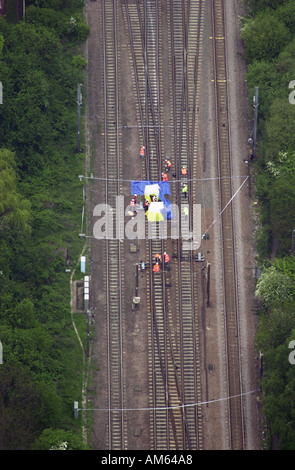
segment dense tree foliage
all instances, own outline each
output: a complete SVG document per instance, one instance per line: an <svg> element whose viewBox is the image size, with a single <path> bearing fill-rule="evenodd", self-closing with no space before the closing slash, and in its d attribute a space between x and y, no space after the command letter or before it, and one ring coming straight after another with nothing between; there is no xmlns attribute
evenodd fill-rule
<svg viewBox="0 0 295 470"><path fill-rule="evenodd" d="M282 303L282 299L289 302L295 299L294 294L294 285L292 277L274 268L274 266L272 266L266 269L265 269L257 283L256 295L259 300L263 305L265 307L275 306Z"/></svg>
<svg viewBox="0 0 295 470"><path fill-rule="evenodd" d="M83 450L86 448L82 441L80 437L71 430L67 431L58 429L52 429L48 428L47 430L46 428L35 442L33 446L33 450L41 450L45 449L56 450Z"/></svg>
<svg viewBox="0 0 295 470"><path fill-rule="evenodd" d="M259 105L258 109L259 119L258 161L259 175L257 179L257 192L260 198L263 224L270 237L278 243L278 255L283 256L289 252L291 245L291 236L294 226L294 216L291 203L293 200L291 175L286 176L282 175L278 178L275 174L275 167L281 167L281 158L282 152L289 156L289 161L295 150L295 135L293 131L295 116L295 106L290 103L288 98L291 91L288 87L290 82L295 76L295 37L293 19L289 16L294 10L294 2L290 1L278 2L264 2L266 7L273 6L278 8L261 10L253 17L246 20L242 32L242 37L245 41L246 51L252 51L256 38L251 46L251 37L244 34L246 30L254 26L258 18L261 23L260 34L264 35L263 18L279 21L281 27L288 30L289 40L275 50L271 48L263 56L249 59L247 78L251 102L255 85L259 87ZM262 239L267 240L266 232L262 229L261 233ZM275 212L275 216L269 213L272 208ZM264 49L268 49L266 40Z"/></svg>
<svg viewBox="0 0 295 470"><path fill-rule="evenodd" d="M22 198L19 192L17 182L16 168L14 154L8 150L4 149L0 150L0 231L10 230L10 228L17 228L24 233L30 231L30 203Z"/></svg>
<svg viewBox="0 0 295 470"><path fill-rule="evenodd" d="M264 361L264 371L262 381L262 398L263 412L272 435L278 435L280 449L295 449L295 366L289 359L290 350L289 345L295 338L295 256L292 251L295 247L294 229L295 225L295 135L294 131L295 107L289 100L289 83L295 79L295 4L293 0L249 0L250 9L248 17L243 20L242 35L245 44L248 67L247 77L251 106L254 87L259 86L258 158L255 163L257 196L260 210L260 228L257 241L258 259L262 267L262 273L256 287L256 295L259 302L260 323L257 334L257 345L263 353ZM271 263L269 259L271 252L274 258Z"/></svg>
<svg viewBox="0 0 295 470"><path fill-rule="evenodd" d="M253 12L256 12L260 10L264 10L267 8L271 8L275 9L287 2L290 0L246 0L246 2L250 7Z"/></svg>
<svg viewBox="0 0 295 470"><path fill-rule="evenodd" d="M71 326L69 279L66 268L78 258L81 243L77 236L79 228L82 193L78 180L84 155L76 152L76 103L77 83L84 81L84 61L78 45L87 37L88 28L82 15L82 2L78 0L26 1L26 19L14 24L0 17L0 78L3 85L3 103L0 107L0 301L0 340L3 345L3 363L0 368L0 449L49 449L60 444L59 440L68 442L67 449L83 448L79 433L79 422L73 420L73 401L78 399L81 389L82 357Z"/></svg>
<svg viewBox="0 0 295 470"><path fill-rule="evenodd" d="M270 12L261 12L256 15L254 19L245 20L242 30L242 37L245 43L246 49L246 55L248 62L252 62L254 60L270 60L278 54L291 39L291 33L288 27L274 15Z"/></svg>

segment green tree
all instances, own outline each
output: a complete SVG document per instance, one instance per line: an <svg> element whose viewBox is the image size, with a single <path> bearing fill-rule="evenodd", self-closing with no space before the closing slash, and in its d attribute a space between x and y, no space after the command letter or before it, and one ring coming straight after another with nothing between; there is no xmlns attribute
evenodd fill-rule
<svg viewBox="0 0 295 470"><path fill-rule="evenodd" d="M281 91L281 97L285 99L286 95L291 91L288 89L290 81L294 79L295 69L295 39L291 40L284 48L275 61L275 66L278 74L280 78L280 83L276 85Z"/></svg>
<svg viewBox="0 0 295 470"><path fill-rule="evenodd" d="M281 78L276 69L274 63L263 60L255 60L249 64L246 78L249 90L253 90L252 94L249 93L249 99L253 105L253 97L255 86L259 86L259 105L258 109L259 115L259 120L264 119L267 117L270 107L274 99L280 92L279 84Z"/></svg>
<svg viewBox="0 0 295 470"><path fill-rule="evenodd" d="M277 8L275 14L276 17L287 26L293 35L294 37L295 31L295 5L293 1L289 1L286 3L284 3Z"/></svg>
<svg viewBox="0 0 295 470"><path fill-rule="evenodd" d="M260 313L259 324L256 337L257 343L260 349L264 352L270 351L285 343L286 339L290 336L295 327L295 307L293 301L285 301L282 297L281 302L276 303L276 307L271 307L266 311Z"/></svg>
<svg viewBox="0 0 295 470"><path fill-rule="evenodd" d="M288 176L292 177L295 173L295 153L290 153L281 151L275 160L267 162L266 167L267 171L271 174L273 178L277 178L283 176Z"/></svg>
<svg viewBox="0 0 295 470"><path fill-rule="evenodd" d="M60 412L60 400L52 389L44 383L35 381L31 373L21 366L9 364L10 365L2 365L0 371L0 450L13 450L28 449L32 443L47 425L56 425L58 422L58 416Z"/></svg>
<svg viewBox="0 0 295 470"><path fill-rule="evenodd" d="M267 420L273 435L277 434L279 438L279 446L280 450L295 449L295 404L294 400L295 378L295 366L289 363L289 355L290 351L289 346L290 341L295 339L295 330L293 330L290 336L280 345L272 348L264 353L264 357L265 369L262 381L262 399L263 413Z"/></svg>
<svg viewBox="0 0 295 470"><path fill-rule="evenodd" d="M55 10L59 10L62 8L64 1L65 0L27 0L27 6L32 5L33 5L37 7L45 7L50 8Z"/></svg>
<svg viewBox="0 0 295 470"><path fill-rule="evenodd" d="M292 277L295 283L295 255L293 252L293 254L280 258L276 258L274 261L274 265L276 269Z"/></svg>
<svg viewBox="0 0 295 470"><path fill-rule="evenodd" d="M90 30L83 16L79 14L70 17L70 28L71 32L69 37L80 42L80 41L84 41L87 37L89 33Z"/></svg>
<svg viewBox="0 0 295 470"><path fill-rule="evenodd" d="M84 450L88 448L83 442L82 438L73 431L68 431L61 429L45 429L38 438L37 438L32 447L33 450Z"/></svg>
<svg viewBox="0 0 295 470"><path fill-rule="evenodd" d="M14 154L6 149L1 149L0 152L0 231L6 230L10 227L15 227L22 231L26 232L30 231L30 218L31 220L30 204L28 200L23 199L18 191L17 184L17 176L16 172Z"/></svg>
<svg viewBox="0 0 295 470"><path fill-rule="evenodd" d="M281 151L294 152L295 146L295 134L293 130L295 118L295 106L289 103L288 98L288 91L286 88L286 97L283 99L275 99L270 108L268 118L265 127L265 131L260 140L260 155L264 162L275 160Z"/></svg>
<svg viewBox="0 0 295 470"><path fill-rule="evenodd" d="M2 54L2 50L4 45L4 38L2 34L0 34L0 58Z"/></svg>
<svg viewBox="0 0 295 470"><path fill-rule="evenodd" d="M50 8L42 8L31 5L26 10L26 14L25 19L26 23L36 24L40 25L45 26L51 30L56 32L60 38L64 38L68 36L70 32L70 24L69 17L64 13L60 11Z"/></svg>
<svg viewBox="0 0 295 470"><path fill-rule="evenodd" d="M286 176L284 175L273 181L272 185L269 192L270 204L269 206L270 210L270 219L272 234L278 241L279 245L278 254L282 256L288 253L291 247L291 243L292 233L295 226L295 214L294 210L295 192L295 176Z"/></svg>
<svg viewBox="0 0 295 470"><path fill-rule="evenodd" d="M285 3L289 1L290 0L247 0L247 2L252 10L257 12L258 11L268 8L276 9Z"/></svg>
<svg viewBox="0 0 295 470"><path fill-rule="evenodd" d="M28 298L24 298L14 306L10 305L10 310L11 318L8 313L7 319L14 328L18 328L27 329L36 326L36 320L35 316L34 305L32 301Z"/></svg>
<svg viewBox="0 0 295 470"><path fill-rule="evenodd" d="M246 58L250 63L256 60L272 60L281 52L283 48L291 39L291 34L288 28L270 12L263 11L255 16L255 18L245 20L244 24L241 30L241 36L244 42L246 49Z"/></svg>
<svg viewBox="0 0 295 470"><path fill-rule="evenodd" d="M0 368L0 449L28 449L45 429L72 429L73 423L79 428L80 422L74 422L72 410L73 396L78 398L80 393L82 360L70 319L70 305L69 278L65 271L67 249L76 256L81 246L75 235L80 223L81 187L77 179L84 156L75 154L76 136L76 83L84 81L81 58L74 59L78 38L83 37L86 30L85 21L78 21L70 32L73 42L72 46L61 36L70 24L70 18L80 18L83 4L80 0L50 0L33 2L27 1L27 12L30 3L39 9L31 23L22 20L19 24L10 24L0 17L0 30L2 50L0 57L1 80L4 88L4 104L0 106L0 138L2 147L0 159L0 329L4 350L4 363ZM66 19L65 24L53 24L56 18ZM49 7L57 11L40 11L44 7Z"/></svg>
<svg viewBox="0 0 295 470"><path fill-rule="evenodd" d="M283 301L289 301L294 300L294 284L293 280L290 276L279 271L273 266L271 266L263 271L257 283L255 294L258 300L267 308L279 304Z"/></svg>

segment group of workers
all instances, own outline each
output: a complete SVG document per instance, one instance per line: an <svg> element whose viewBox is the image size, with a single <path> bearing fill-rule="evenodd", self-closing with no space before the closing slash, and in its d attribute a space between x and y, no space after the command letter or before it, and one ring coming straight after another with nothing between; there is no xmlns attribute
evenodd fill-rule
<svg viewBox="0 0 295 470"><path fill-rule="evenodd" d="M168 181L168 177L167 173L168 173L172 165L170 160L167 157L165 160L165 170L162 174L162 180L164 181Z"/></svg>
<svg viewBox="0 0 295 470"><path fill-rule="evenodd" d="M168 176L167 174L170 170L172 166L172 164L169 158L166 158L165 161L165 170L162 174L162 180L164 181L168 181ZM141 146L140 151L139 153L141 158L145 158L145 147L143 146ZM187 176L187 169L184 165L181 170L181 175L183 176ZM175 172L172 176L176 176Z"/></svg>
<svg viewBox="0 0 295 470"><path fill-rule="evenodd" d="M156 195L151 195L150 198L150 200L148 199L147 198L144 203L144 207L145 213L149 208L149 206L151 202L158 202L159 199L158 198Z"/></svg>
<svg viewBox="0 0 295 470"><path fill-rule="evenodd" d="M153 272L159 272L160 270L160 265L162 262L162 257L159 253L155 254L155 259L156 261L153 267ZM165 268L168 264L170 259L168 253L164 252L163 254L164 264Z"/></svg>
<svg viewBox="0 0 295 470"><path fill-rule="evenodd" d="M169 158L165 158L165 169L162 175L162 181L168 181L168 173L172 166L172 164ZM160 266L162 262L162 256L159 254L155 254L155 263L153 267L153 272L160 272ZM184 183L182 188L182 192L185 198L187 198L188 188L188 184ZM169 261L169 256L165 251L163 254L164 262L164 266L167 266ZM145 148L143 145L140 149L140 158L145 158ZM187 176L187 169L184 165L181 170L181 176ZM150 201L145 199L144 206L145 211L147 211L149 207ZM131 202L131 206L136 204L136 196L135 194ZM185 216L189 215L188 214L188 208L186 207L183 209L186 211ZM155 195L153 198L153 202L157 201L157 197ZM176 175L174 172L173 176L175 177Z"/></svg>
<svg viewBox="0 0 295 470"><path fill-rule="evenodd" d="M162 181L168 181L168 174L167 174L170 170L172 166L172 164L169 158L165 158L165 170L162 174ZM188 188L187 184L185 182L183 185L182 192L185 198L187 198ZM186 166L183 166L181 170L181 175L183 176L187 176L188 172ZM140 157L143 158L145 157L145 148L143 145L140 149ZM149 203L149 201L145 201L145 209L147 212L150 201ZM173 176L176 177L176 173L173 173ZM132 200L131 203L132 206L136 203L132 204Z"/></svg>
<svg viewBox="0 0 295 470"><path fill-rule="evenodd" d="M134 195L131 201L130 200L130 204L133 208L136 204L137 200L137 194L134 194Z"/></svg>
<svg viewBox="0 0 295 470"><path fill-rule="evenodd" d="M168 181L168 173L171 167L171 163L169 159L166 159L165 162L165 170L162 174L162 180L164 181ZM184 165L181 170L181 175L183 176L187 176L187 169ZM176 173L173 173L173 177L176 177Z"/></svg>

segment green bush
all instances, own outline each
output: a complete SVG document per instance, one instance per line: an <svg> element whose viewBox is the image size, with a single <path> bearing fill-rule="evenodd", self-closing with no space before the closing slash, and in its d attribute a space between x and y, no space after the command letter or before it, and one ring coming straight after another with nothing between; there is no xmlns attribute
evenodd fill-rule
<svg viewBox="0 0 295 470"><path fill-rule="evenodd" d="M31 5L26 11L25 21L32 24L45 26L56 33L60 38L67 37L70 33L70 24L69 17L65 14L61 12L54 9L48 8L42 8Z"/></svg>
<svg viewBox="0 0 295 470"><path fill-rule="evenodd" d="M293 449L295 445L295 427L294 423L295 409L295 369L288 359L290 351L289 342L295 339L295 257L290 251L294 249L295 207L295 137L294 131L295 107L289 101L289 82L295 78L295 6L293 0L250 0L252 17L244 21L242 36L245 44L248 63L247 80L251 99L255 85L259 87L258 158L256 164L256 185L260 216L257 241L258 261L263 268L261 276L257 283L256 294L260 302L259 323L256 337L257 345L263 353L264 363L262 382L262 409L272 435L278 435L280 449ZM270 254L275 254L274 261L270 261Z"/></svg>
<svg viewBox="0 0 295 470"><path fill-rule="evenodd" d="M72 448L83 447L80 435L80 424L73 418L73 400L80 400L82 363L81 350L71 324L69 276L65 271L69 260L75 264L83 242L77 236L81 219L82 190L77 177L82 171L82 156L75 153L77 84L85 81L81 63L66 37L74 33L67 28L71 14L79 19L73 40L75 44L86 37L87 26L81 15L82 2L78 1L27 1L27 18L18 24L9 24L0 17L0 65L5 101L0 107L0 278L0 329L4 360L0 370L0 450L31 449L46 429L51 429L53 433L65 432Z"/></svg>
<svg viewBox="0 0 295 470"><path fill-rule="evenodd" d="M244 23L241 33L246 49L246 57L249 63L253 62L255 60L266 60L268 61L274 59L290 41L292 36L290 31L285 24L270 12L261 12L256 15L255 18L248 18Z"/></svg>
<svg viewBox="0 0 295 470"><path fill-rule="evenodd" d="M83 16L81 15L75 15L70 17L70 33L69 37L72 39L79 40L77 41L82 41L86 39L89 33L89 27L86 22Z"/></svg>

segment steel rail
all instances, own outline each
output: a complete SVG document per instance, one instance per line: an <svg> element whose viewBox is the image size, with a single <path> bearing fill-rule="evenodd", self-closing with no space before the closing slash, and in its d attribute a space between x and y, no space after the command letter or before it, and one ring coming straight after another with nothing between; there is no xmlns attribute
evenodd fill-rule
<svg viewBox="0 0 295 470"><path fill-rule="evenodd" d="M143 137L146 148L145 173L148 179L157 181L161 176L163 161L161 154L163 135L161 131L161 94L160 90L161 80L161 46L159 38L159 28L161 20L159 5L156 0L143 3L139 1L130 3L123 1L126 27L129 34L131 58L134 68L135 93L138 102L139 118L142 127L140 131ZM150 324L150 343L152 371L151 384L152 407L162 407L170 403L177 404L183 404L184 382L180 377L180 373L187 375L185 371L187 363L179 360L179 351L180 341L176 340L171 331L170 323L175 322L169 304L169 296L165 284L165 272L155 274L150 272L149 284ZM154 410L151 416L151 441L154 449L175 448L196 448L195 437L191 438L193 445L183 436L198 433L198 440L201 436L201 423L196 424L196 414L193 410L193 430L189 432L184 411L182 408L164 413L160 409ZM187 101L188 86L183 67L179 73L180 84L176 109L184 118L184 130L188 125L189 121L187 112L189 105ZM163 253L165 249L165 244L163 240L148 240L147 245L150 265L153 265L155 252ZM181 27L179 31L181 42L189 19L190 1L181 3ZM190 359L190 370L195 369L195 360L198 355L194 344L192 349L185 341L181 341L188 357L194 349L193 355L194 359ZM200 383L195 374L193 388L196 393L187 397L190 402L195 402L197 393L200 401ZM189 333L191 337L197 329L190 311L190 321L189 325L184 324L185 334ZM182 67L187 61L183 51L188 49L180 42L181 61ZM190 297L194 298L193 291L193 272L189 275ZM188 279L183 271L180 277L184 282ZM190 141L188 135L185 138L185 146L188 147ZM196 62L197 48L194 54L194 67ZM196 98L195 83L193 89L193 97ZM187 163L187 151L182 151ZM194 35L190 32L191 43ZM182 134L174 133L177 138ZM179 320L180 328L184 325ZM191 122L196 124L192 116ZM183 8L187 4L186 12ZM191 109L196 109L194 104Z"/></svg>
<svg viewBox="0 0 295 470"><path fill-rule="evenodd" d="M197 66L198 62L198 56L201 56L201 23L203 12L202 3L188 2L171 2L171 37L173 64L173 88L174 92L173 105L175 119L174 124L174 140L176 167L176 173L180 174L181 166L186 166L190 175L194 172L197 165L197 142L195 138L197 121L195 114L199 89L198 72ZM185 402L201 399L200 363L199 358L200 354L196 292L200 289L195 279L196 269L193 253L189 250L183 251L181 247L182 240L175 244L176 251L174 255L178 260L178 308L180 319L180 337L182 356L182 388L186 393L184 398ZM197 407L185 416L187 433L188 448L202 448L202 421L201 408ZM178 205L184 202L189 202L191 207L193 202L197 201L196 189L195 185L190 185L187 199L180 196L182 187L179 183L174 196ZM192 227L192 217L190 213L190 227ZM187 181L184 177L183 181Z"/></svg>
<svg viewBox="0 0 295 470"><path fill-rule="evenodd" d="M171 371L173 359L167 343L171 340L167 319L165 276L163 271L160 275L150 272L151 322L152 345L151 349L152 359L152 373L153 402L159 409L155 410L152 417L153 427L151 440L155 449L179 448L175 417L176 413L171 410L165 414L160 408L170 401L176 387L175 378L171 381ZM161 109L160 94L161 73L159 60L153 60L160 57L159 48L159 3L155 1L145 5L144 16L145 22L144 27L145 37L143 43L145 48L144 53L147 74L145 102L146 106L146 122L153 124L160 122L160 113ZM148 144L147 179L156 180L160 179L162 160L160 151L162 134L160 128L148 125ZM154 260L154 255L158 252L163 255L165 245L163 240L148 240L150 266ZM158 358L163 362L159 363ZM168 430L172 428L172 433Z"/></svg>
<svg viewBox="0 0 295 470"><path fill-rule="evenodd" d="M153 366L152 377L154 405L153 416L154 429L153 434L153 449L170 449L170 443L168 430L170 412L160 409L169 404L168 376L166 372L168 368L166 322L165 284L163 272L154 273L151 267L150 272L151 319L152 341L152 362ZM147 82L145 102L146 106L146 121L148 125L160 122L160 109L159 82L160 78L158 57L159 43L158 0L144 3L144 29L145 33L144 54L146 61ZM161 129L148 126L148 143L147 147L148 157L147 178L156 181L161 178L161 142L160 137ZM154 225L155 232L148 241L150 266L153 267L154 257L157 252L162 255L164 251L164 241L157 238L158 224Z"/></svg>
<svg viewBox="0 0 295 470"><path fill-rule="evenodd" d="M154 60L155 56L152 51L158 50L158 21L157 14L158 2L143 5L139 1L135 4L124 3L125 17L130 40L131 56L134 67L135 87L140 113L141 131L144 135L144 142L146 149L145 172L147 179L159 180L161 171L160 161L161 150L161 132L157 131L159 120L159 103L160 99L159 86L159 62ZM161 314L166 316L163 300L165 286L163 278L156 278L154 281L152 271L149 280L151 313L150 318L150 327L152 358L152 405L158 404L159 408L165 407L169 401L167 374L168 363L167 352L167 333L162 323ZM169 422L175 427L171 418L171 411L162 413L162 410L155 410L152 417L153 426L151 432L151 438L154 448L169 448L168 430ZM163 240L148 240L147 246L149 253L149 261L152 266L156 252L163 253Z"/></svg>
<svg viewBox="0 0 295 470"><path fill-rule="evenodd" d="M187 11L188 32L187 37L187 58L186 62L187 72L187 97L189 111L188 118L188 127L190 131L188 146L190 151L189 158L188 170L193 180L197 180L197 173L200 166L200 152L198 110L199 106L200 84L200 76L202 60L202 25L204 18L204 12L205 4L204 0L195 1L189 0ZM197 401L202 400L201 367L200 361L201 353L200 336L202 324L199 319L200 315L198 310L200 303L204 301L202 289L202 278L200 286L200 273L202 277L203 271L195 261L192 255L190 259L191 266L193 295L196 314L194 318L194 326L196 334L195 339L195 386ZM197 407L196 412L196 419L197 449L203 449L203 412L202 407ZM189 184L188 196L193 204L199 202L197 191L197 183L193 182ZM190 211L190 227L192 228L194 223L192 211Z"/></svg>
<svg viewBox="0 0 295 470"><path fill-rule="evenodd" d="M186 45L185 34L186 29L184 19L184 1L180 2L172 2L171 7L171 43L173 62L173 98L174 120L174 157L176 174L180 175L182 165L188 166L187 149L187 136L188 130L186 125L183 125L183 121L187 119L186 92L186 67L185 63ZM186 400L186 387L184 373L184 362L185 354L184 349L188 344L184 342L183 287L182 251L181 248L182 244L182 240L178 240L175 245L177 250L176 255L178 261L177 268L178 294L178 301L177 305L179 318L180 334L181 370L182 395L181 398L183 404ZM183 410L183 424L184 428L183 445L185 449L187 444L189 449L192 447L186 410ZM177 206L181 208L181 185L177 182L175 198ZM186 292L191 299L191 291ZM185 139L183 139L183 132L185 129ZM180 230L184 230L183 229L180 222ZM195 429L193 429L193 435L195 435Z"/></svg>
<svg viewBox="0 0 295 470"><path fill-rule="evenodd" d="M123 344L122 310L123 298L123 274L121 249L119 240L106 239L105 243L106 249L106 285L107 289L106 300L107 327L108 343L107 349L108 373L108 448L116 450L125 450L124 411L110 411L115 408L123 410L124 406ZM110 204L115 208L115 198L120 192L120 156L119 129L119 91L117 33L117 21L116 0L106 2L102 1L103 54L104 60L104 103L105 115L104 128L106 195L106 204ZM108 231L108 213L106 213L106 226Z"/></svg>
<svg viewBox="0 0 295 470"><path fill-rule="evenodd" d="M244 435L243 406L241 394L242 389L240 355L239 332L239 315L237 291L236 264L234 230L234 216L231 204L226 209L222 214L221 221L223 256L224 307L227 359L228 396L238 396L228 402L230 432L229 439L231 449L244 449ZM225 30L224 17L224 0L211 0L212 22L213 60L214 66L214 83L216 114L216 132L219 181L220 204L223 208L233 195L231 178L224 179L223 176L232 176L230 140L230 125L228 110L228 85Z"/></svg>

